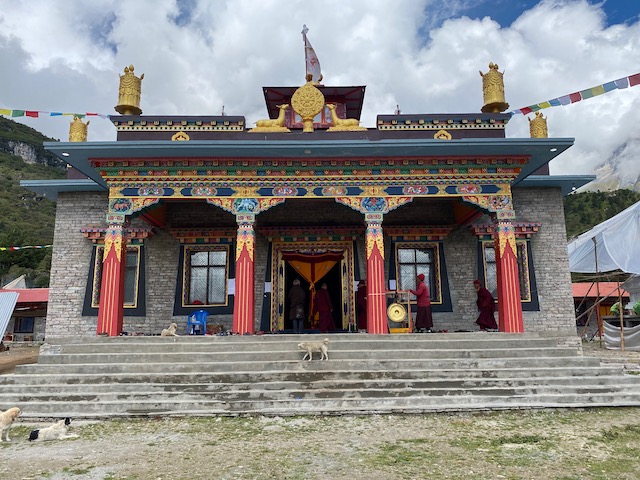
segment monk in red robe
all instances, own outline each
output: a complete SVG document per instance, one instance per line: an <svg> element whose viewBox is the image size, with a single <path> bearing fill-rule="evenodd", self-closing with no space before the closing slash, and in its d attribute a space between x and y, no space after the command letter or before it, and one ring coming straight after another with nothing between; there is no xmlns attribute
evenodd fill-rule
<svg viewBox="0 0 640 480"><path fill-rule="evenodd" d="M329 293L327 283L322 283L321 288L316 293L315 299L314 312L319 314L319 328L322 333L325 333L335 329L332 312L333 312L333 307Z"/></svg>
<svg viewBox="0 0 640 480"><path fill-rule="evenodd" d="M482 286L481 282L478 280L474 280L473 284L477 294L477 306L479 311L479 315L476 322L479 326L481 331L485 331L488 329L497 329L498 327L494 318L495 306L494 298L493 297L489 290Z"/></svg>
<svg viewBox="0 0 640 480"><path fill-rule="evenodd" d="M358 288L356 293L357 315L357 330L367 330L367 291L366 280L361 280L358 285Z"/></svg>
<svg viewBox="0 0 640 480"><path fill-rule="evenodd" d="M423 273L416 276L416 290L410 290L411 293L417 297L417 312L416 317L415 330L430 333L433 326L429 289L424 282L425 276Z"/></svg>

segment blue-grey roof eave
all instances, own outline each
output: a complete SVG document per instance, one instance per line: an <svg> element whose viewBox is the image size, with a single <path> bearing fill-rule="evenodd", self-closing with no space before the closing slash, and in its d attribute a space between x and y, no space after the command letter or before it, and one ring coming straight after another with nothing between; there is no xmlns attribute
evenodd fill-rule
<svg viewBox="0 0 640 480"><path fill-rule="evenodd" d="M108 191L107 187L99 184L91 179L60 179L56 180L24 180L20 181L20 186L25 188L39 195L56 202L58 194L62 192L92 192L97 191L104 192Z"/></svg>
<svg viewBox="0 0 640 480"><path fill-rule="evenodd" d="M540 188L557 187L561 188L563 196L565 196L596 179L596 175L531 175L517 183L517 187L528 188L526 187Z"/></svg>
<svg viewBox="0 0 640 480"><path fill-rule="evenodd" d="M513 156L524 155L530 158L513 184L516 184L546 164L573 145L574 138L466 138L453 140L380 138L374 140L366 138L356 139L333 139L298 136L292 140L282 140L270 139L268 134L256 134L256 140L205 140L181 142L171 141L121 141L99 142L44 142L45 148L100 185L106 186L100 175L91 165L90 159L192 158L196 157L215 158L225 157L268 158L325 158L338 157L342 158L385 157L454 157Z"/></svg>

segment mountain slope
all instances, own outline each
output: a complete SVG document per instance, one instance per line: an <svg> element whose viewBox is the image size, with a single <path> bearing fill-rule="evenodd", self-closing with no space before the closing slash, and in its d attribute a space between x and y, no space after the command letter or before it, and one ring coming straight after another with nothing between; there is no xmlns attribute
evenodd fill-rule
<svg viewBox="0 0 640 480"><path fill-rule="evenodd" d="M52 179L63 178L67 175L64 163L45 150L42 145L44 141L54 141L31 128L0 116L0 247L47 245L52 244L55 215L55 203L18 186L21 179ZM3 285L22 274L26 275L28 285L34 287L48 286L51 255L51 248L8 251L0 251L0 283Z"/></svg>

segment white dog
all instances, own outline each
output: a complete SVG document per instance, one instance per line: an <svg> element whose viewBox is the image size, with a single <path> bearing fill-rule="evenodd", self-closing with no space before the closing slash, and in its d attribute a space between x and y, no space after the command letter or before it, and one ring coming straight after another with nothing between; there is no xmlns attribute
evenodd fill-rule
<svg viewBox="0 0 640 480"><path fill-rule="evenodd" d="M171 323L169 327L165 329L162 330L161 335L162 336L178 336L176 333L177 328L177 324L175 323Z"/></svg>
<svg viewBox="0 0 640 480"><path fill-rule="evenodd" d="M70 418L66 418L59 421L48 427L40 429L34 430L30 433L29 441L37 441L60 440L79 437L78 435L72 434L67 434L68 429L71 422Z"/></svg>
<svg viewBox="0 0 640 480"><path fill-rule="evenodd" d="M9 435L9 431L12 425L16 418L20 415L21 411L18 407L12 407L5 411L0 414L0 441L10 441Z"/></svg>
<svg viewBox="0 0 640 480"><path fill-rule="evenodd" d="M309 359L307 360L311 361L313 356L313 352L318 352L322 354L320 360L328 360L328 348L329 340L330 339L326 338L322 341L308 341L302 342L298 344L298 349L302 350L306 350L306 354L304 356L302 360Z"/></svg>

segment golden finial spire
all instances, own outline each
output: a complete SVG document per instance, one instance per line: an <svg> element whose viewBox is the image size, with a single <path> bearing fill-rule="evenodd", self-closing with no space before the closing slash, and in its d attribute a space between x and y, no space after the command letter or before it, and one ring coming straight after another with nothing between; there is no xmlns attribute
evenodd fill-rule
<svg viewBox="0 0 640 480"><path fill-rule="evenodd" d="M480 71L480 76L482 77L483 89L483 95L484 105L481 110L484 113L497 113L502 112L508 109L509 105L505 100L503 74L498 71L498 65L491 62L489 65L489 71L484 74Z"/></svg>
<svg viewBox="0 0 640 480"><path fill-rule="evenodd" d="M91 121L87 121L86 124L82 122L81 118L77 116L74 116L74 120L70 123L69 136L69 142L86 142L88 134L88 126Z"/></svg>
<svg viewBox="0 0 640 480"><path fill-rule="evenodd" d="M144 73L139 77L134 76L134 65L124 68L124 75L120 76L119 96L118 105L114 107L117 112L123 115L139 115L143 112L140 108L141 86L141 82L144 77Z"/></svg>
<svg viewBox="0 0 640 480"><path fill-rule="evenodd" d="M530 129L530 138L548 138L548 134L547 119L543 116L541 112L535 112L535 118L532 120L527 117L529 121Z"/></svg>

